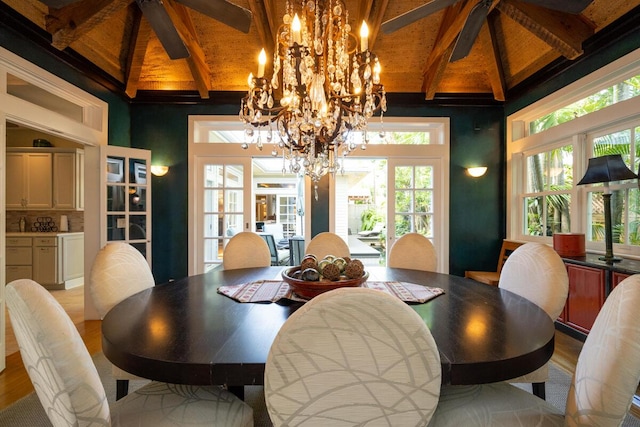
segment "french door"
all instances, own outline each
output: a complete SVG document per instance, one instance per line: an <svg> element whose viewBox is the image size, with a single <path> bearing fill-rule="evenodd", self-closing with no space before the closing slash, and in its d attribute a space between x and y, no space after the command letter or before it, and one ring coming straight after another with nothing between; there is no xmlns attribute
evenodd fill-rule
<svg viewBox="0 0 640 427"><path fill-rule="evenodd" d="M199 274L204 273L221 264L224 249L229 239L238 232L250 230L252 208L251 203L252 197L251 192L245 193L245 183L251 189L251 158L229 158L198 156L195 161L196 181L194 199L194 232L190 235L195 236L195 244L190 245L194 250L192 267L194 271L189 274Z"/></svg>
<svg viewBox="0 0 640 427"><path fill-rule="evenodd" d="M151 151L147 150L113 146L102 146L101 151L101 175L104 179L100 205L103 219L100 235L101 247L108 243L117 241L129 243L139 251L151 266L151 179L149 173L151 162Z"/></svg>
<svg viewBox="0 0 640 427"><path fill-rule="evenodd" d="M445 214L448 203L445 199L446 193L444 187L446 181L443 176L440 159L422 158L390 158L388 163L387 226L387 248L391 247L396 239L407 233L419 233L430 239L434 245L438 254L438 272L444 272L448 265L448 223Z"/></svg>

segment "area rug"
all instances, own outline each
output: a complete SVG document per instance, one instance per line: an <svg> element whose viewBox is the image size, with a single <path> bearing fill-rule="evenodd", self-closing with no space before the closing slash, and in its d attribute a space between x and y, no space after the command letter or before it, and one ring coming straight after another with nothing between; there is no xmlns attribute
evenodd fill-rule
<svg viewBox="0 0 640 427"><path fill-rule="evenodd" d="M0 426L7 427L22 427L26 426L35 427L50 427L51 425L35 393L32 393L0 412ZM550 378L546 385L546 391L547 401L563 411L571 379L570 374L551 363L550 368ZM245 390L245 401L254 408L254 426L259 427L271 427L272 425L267 414L262 387L258 386L247 386ZM115 381L111 375L111 366L102 353L95 354L93 359L103 383L110 403L115 400ZM625 427L640 427L640 419L628 414L621 426ZM134 390L144 385L147 381L130 381L130 390ZM531 388L529 384L518 385L529 392Z"/></svg>

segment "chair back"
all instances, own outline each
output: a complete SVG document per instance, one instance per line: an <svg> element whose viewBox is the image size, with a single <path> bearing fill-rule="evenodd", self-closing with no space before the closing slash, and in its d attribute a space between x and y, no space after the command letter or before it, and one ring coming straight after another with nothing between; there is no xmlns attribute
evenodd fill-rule
<svg viewBox="0 0 640 427"><path fill-rule="evenodd" d="M498 274L500 274L505 262L512 253L519 247L523 245L523 243L506 239L504 239L501 248L498 260L497 270L496 270Z"/></svg>
<svg viewBox="0 0 640 427"><path fill-rule="evenodd" d="M312 238L307 247L305 253L315 255L319 260L323 258L327 255L333 255L339 257L350 257L350 250L348 245L341 237L334 233L328 232L321 232Z"/></svg>
<svg viewBox="0 0 640 427"><path fill-rule="evenodd" d="M437 271L437 256L435 248L430 240L426 237L418 233L409 233L400 237L392 246L389 251L387 263L389 267L396 268L401 268L426 271Z"/></svg>
<svg viewBox="0 0 640 427"><path fill-rule="evenodd" d="M267 244L269 249L271 260L271 265L274 266L285 265L289 260L289 251L284 249L278 249L274 236L270 234L264 233L258 233L265 241Z"/></svg>
<svg viewBox="0 0 640 427"><path fill-rule="evenodd" d="M111 425L109 407L104 389L94 364L75 326L65 311L50 293L39 284L29 279L20 279L6 285L6 301L12 326L20 348L21 357L41 403L47 415L54 427L62 426Z"/></svg>
<svg viewBox="0 0 640 427"><path fill-rule="evenodd" d="M640 322L638 322L638 307L640 307L640 275L633 275L616 286L607 298L594 323L587 337L578 359L574 376L568 394L565 417L565 426L619 426L630 408L632 400L640 379Z"/></svg>
<svg viewBox="0 0 640 427"><path fill-rule="evenodd" d="M554 320L558 318L565 305L568 294L568 276L566 268L561 258L554 249L547 245L539 243L526 243L513 251L506 261L501 272L498 287L515 293L531 301L541 308Z"/></svg>
<svg viewBox="0 0 640 427"><path fill-rule="evenodd" d="M319 425L371 425L404 426L427 425L437 405L441 386L441 369L439 353L435 342L426 324L416 312L398 298L376 290L361 288L342 288L319 295L293 313L281 328L270 349L265 368L265 399L270 418L275 426Z"/></svg>
<svg viewBox="0 0 640 427"><path fill-rule="evenodd" d="M104 246L97 254L90 272L88 284L89 292L101 319L118 303L132 295L155 285L155 281L150 268L146 260L140 252L128 243L120 242L114 242Z"/></svg>
<svg viewBox="0 0 640 427"><path fill-rule="evenodd" d="M293 236L289 238L290 263L290 265L297 266L301 264L302 259L304 256L305 246L305 242L304 237L300 236Z"/></svg>
<svg viewBox="0 0 640 427"><path fill-rule="evenodd" d="M256 233L245 231L236 234L228 241L224 249L223 256L223 268L227 270L244 268L263 267L271 266L271 256L268 245L262 237Z"/></svg>

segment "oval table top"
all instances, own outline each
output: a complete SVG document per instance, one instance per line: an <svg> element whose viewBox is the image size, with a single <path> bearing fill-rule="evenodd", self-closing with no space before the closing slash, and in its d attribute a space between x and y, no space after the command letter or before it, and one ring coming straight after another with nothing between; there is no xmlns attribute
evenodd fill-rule
<svg viewBox="0 0 640 427"><path fill-rule="evenodd" d="M240 303L217 292L219 286L247 283L255 280L280 279L283 266L234 270L215 270L151 288L129 297L114 307L105 317L102 324L104 354L112 363L130 373L162 382L189 384L225 384L232 387L263 384L265 363L271 345L282 324L303 303L284 300L274 303ZM554 350L554 323L542 309L525 299L508 291L457 276L423 271L367 266L371 280L401 281L442 288L446 293L422 304L411 304L431 330L440 352L443 384L477 384L507 380L533 371L548 361Z"/></svg>

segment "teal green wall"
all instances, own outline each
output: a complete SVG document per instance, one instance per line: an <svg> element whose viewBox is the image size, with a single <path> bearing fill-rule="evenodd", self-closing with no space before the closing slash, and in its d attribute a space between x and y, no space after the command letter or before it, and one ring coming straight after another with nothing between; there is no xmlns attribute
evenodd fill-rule
<svg viewBox="0 0 640 427"><path fill-rule="evenodd" d="M447 107L427 106L421 95L403 96L389 95L389 116L424 117L451 117L451 161L450 184L450 272L462 275L465 269L493 268L497 258L501 240L504 236L504 203L503 112L502 107ZM188 271L188 180L187 152L188 148L188 115L237 114L242 93L235 96L227 96L216 105L160 105L144 104L131 106L131 126L132 146L152 150L153 159L171 166L170 172L165 177L153 177L153 272L158 282L185 276ZM319 185L319 201L312 200L312 235L328 230L328 178L324 178ZM489 166L488 173L480 178L471 178L465 174L466 167L478 164Z"/></svg>

